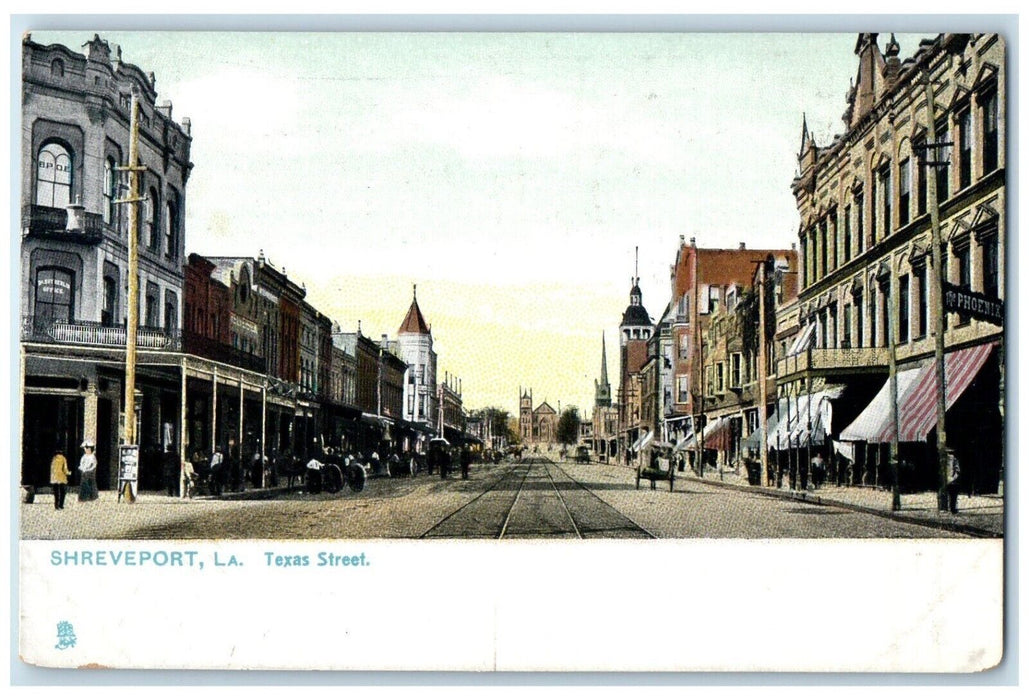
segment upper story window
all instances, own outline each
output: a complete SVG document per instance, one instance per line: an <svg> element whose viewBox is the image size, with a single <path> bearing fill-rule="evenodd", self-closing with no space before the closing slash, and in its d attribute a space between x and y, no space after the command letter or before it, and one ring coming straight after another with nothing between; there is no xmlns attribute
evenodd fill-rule
<svg viewBox="0 0 1029 700"><path fill-rule="evenodd" d="M927 160L931 158L931 154L926 149L926 141L924 136L913 146L918 154L917 163L917 184L916 195L917 215L920 216L926 213L927 209L927 193L928 171Z"/></svg>
<svg viewBox="0 0 1029 700"><path fill-rule="evenodd" d="M716 286L713 285L708 287L709 301L709 312L713 314L717 313L720 297L720 289Z"/></svg>
<svg viewBox="0 0 1029 700"><path fill-rule="evenodd" d="M980 99L982 107L983 175L987 174L998 168L999 138L998 95L995 88Z"/></svg>
<svg viewBox="0 0 1029 700"><path fill-rule="evenodd" d="M101 316L101 325L108 326L114 325L117 312L117 302L118 296L117 283L117 279L110 275L106 275L103 279L103 294Z"/></svg>
<svg viewBox="0 0 1029 700"><path fill-rule="evenodd" d="M958 117L959 130L958 139L959 150L958 154L959 190L971 185L972 177L972 114L971 109L965 109Z"/></svg>
<svg viewBox="0 0 1029 700"><path fill-rule="evenodd" d="M37 156L36 197L35 203L38 205L57 208L65 208L71 201L71 195L73 164L72 154L63 146L55 142L51 142L42 146Z"/></svg>
<svg viewBox="0 0 1029 700"><path fill-rule="evenodd" d="M854 194L854 202L856 209L856 215L855 219L856 227L856 232L855 241L857 254L860 255L864 250L864 220L865 216L863 191L859 190Z"/></svg>
<svg viewBox="0 0 1029 700"><path fill-rule="evenodd" d="M160 248L160 234L159 217L158 213L160 204L157 192L155 188L150 188L145 204L146 218L145 224L146 230L145 236L149 247L152 251L158 251Z"/></svg>
<svg viewBox="0 0 1029 700"><path fill-rule="evenodd" d="M898 203L899 213L899 225L902 227L909 223L910 219L911 189L911 162L909 158L901 161L899 165L899 199Z"/></svg>
<svg viewBox="0 0 1029 700"><path fill-rule="evenodd" d="M950 181L950 161L952 154L952 147L948 145L942 145L929 151L929 157L939 163L933 167L936 171L937 201L942 203L950 197L949 185ZM937 125L936 134L936 141L940 144L950 143L950 133L948 123L945 119ZM938 154L934 158L933 153Z"/></svg>
<svg viewBox="0 0 1029 700"><path fill-rule="evenodd" d="M898 301L898 339L899 343L907 343L910 336L910 277L907 275L903 275L899 278Z"/></svg>
<svg viewBox="0 0 1029 700"><path fill-rule="evenodd" d="M844 210L843 223L844 230L843 233L843 258L844 262L848 262L851 258L852 252L852 246L851 237L852 233L851 218L851 206L847 205Z"/></svg>
<svg viewBox="0 0 1029 700"><path fill-rule="evenodd" d="M880 169L879 175L882 203L883 227L882 226L883 237L888 236L892 230L892 212L893 208L892 185L892 172L889 164L887 164Z"/></svg>
<svg viewBox="0 0 1029 700"><path fill-rule="evenodd" d="M51 77L64 77L65 71L65 67L63 61L60 59L54 59L51 64Z"/></svg>
<svg viewBox="0 0 1029 700"><path fill-rule="evenodd" d="M103 190L102 194L103 202L103 207L102 214L104 223L110 225L114 222L114 211L116 195L116 174L114 158L107 158L104 163L103 178Z"/></svg>
<svg viewBox="0 0 1029 700"><path fill-rule="evenodd" d="M74 289L74 274L70 270L55 267L39 268L36 275L35 298L35 313L38 318L50 321L62 321L69 322L74 319L73 293Z"/></svg>
<svg viewBox="0 0 1029 700"><path fill-rule="evenodd" d="M177 257L178 238L179 216L177 198L174 194L170 195L166 204L166 215L164 220L165 246L165 253L166 257L173 259Z"/></svg>
<svg viewBox="0 0 1029 700"><path fill-rule="evenodd" d="M993 228L991 232L980 237L982 254L983 293L988 297L999 298L1000 294L999 273L999 254L997 229Z"/></svg>

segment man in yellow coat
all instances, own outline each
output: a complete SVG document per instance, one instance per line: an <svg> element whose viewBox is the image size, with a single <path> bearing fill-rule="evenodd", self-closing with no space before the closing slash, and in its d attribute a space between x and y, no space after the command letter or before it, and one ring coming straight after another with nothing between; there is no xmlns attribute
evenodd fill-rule
<svg viewBox="0 0 1029 700"><path fill-rule="evenodd" d="M55 509L59 510L64 508L64 504L68 482L68 478L71 474L65 457L62 450L58 449L55 452L51 462L51 471L50 480L54 494L54 501Z"/></svg>

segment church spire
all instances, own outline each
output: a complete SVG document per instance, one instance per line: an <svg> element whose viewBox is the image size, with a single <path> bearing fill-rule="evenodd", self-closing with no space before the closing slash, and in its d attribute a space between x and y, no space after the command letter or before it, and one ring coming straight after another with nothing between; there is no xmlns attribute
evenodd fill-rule
<svg viewBox="0 0 1029 700"><path fill-rule="evenodd" d="M607 360L606 355L606 337L602 332L602 363L600 379L601 384L604 385L608 384Z"/></svg>

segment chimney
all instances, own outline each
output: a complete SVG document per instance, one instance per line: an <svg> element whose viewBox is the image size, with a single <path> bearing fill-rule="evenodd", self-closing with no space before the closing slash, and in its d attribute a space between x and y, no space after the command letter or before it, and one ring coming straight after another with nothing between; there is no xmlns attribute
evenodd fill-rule
<svg viewBox="0 0 1029 700"><path fill-rule="evenodd" d="M66 231L82 231L84 227L84 207L81 203L80 197L76 195L74 202L66 205L67 215Z"/></svg>
<svg viewBox="0 0 1029 700"><path fill-rule="evenodd" d="M744 241L740 241L742 242L739 242L739 250L744 250L746 249L746 245Z"/></svg>
<svg viewBox="0 0 1029 700"><path fill-rule="evenodd" d="M680 234L679 239L680 243L680 247L685 245L685 238L684 234Z"/></svg>
<svg viewBox="0 0 1029 700"><path fill-rule="evenodd" d="M791 251L795 251L796 249L796 242L794 241L795 242L791 242Z"/></svg>
<svg viewBox="0 0 1029 700"><path fill-rule="evenodd" d="M187 136L191 136L191 121L189 117L184 117L182 120L182 126Z"/></svg>
<svg viewBox="0 0 1029 700"><path fill-rule="evenodd" d="M172 116L172 102L168 100L164 100L156 106L157 111L161 113L167 119L171 120Z"/></svg>
<svg viewBox="0 0 1029 700"><path fill-rule="evenodd" d="M695 248L696 246L696 239L695 237L691 237L690 240L690 246Z"/></svg>

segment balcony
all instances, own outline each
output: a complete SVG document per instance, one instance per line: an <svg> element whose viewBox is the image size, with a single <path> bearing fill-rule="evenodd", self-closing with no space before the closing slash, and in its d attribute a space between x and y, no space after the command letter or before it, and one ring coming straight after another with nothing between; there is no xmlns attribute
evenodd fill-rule
<svg viewBox="0 0 1029 700"><path fill-rule="evenodd" d="M780 378L800 372L841 370L848 371L859 371L886 367L888 363L888 353L885 347L868 348L827 349L813 348L794 356L779 359L776 366L777 376Z"/></svg>
<svg viewBox="0 0 1029 700"><path fill-rule="evenodd" d="M70 231L66 230L68 217L68 211L63 208L56 208L30 204L22 207L22 229L26 237L31 237L91 245L99 243L103 238L103 222L101 214L83 212L83 228Z"/></svg>
<svg viewBox="0 0 1029 700"><path fill-rule="evenodd" d="M65 321L41 317L30 316L22 318L21 342L31 342L118 348L126 346L126 327L122 325L106 325L90 321ZM160 328L141 327L137 328L137 348L144 350L165 350L176 351L181 350L181 335L177 329L169 330Z"/></svg>
<svg viewBox="0 0 1029 700"><path fill-rule="evenodd" d="M183 350L188 353L243 369L264 374L266 370L266 362L264 358L245 352L228 344L222 343L191 331L183 330L182 334L184 339Z"/></svg>

